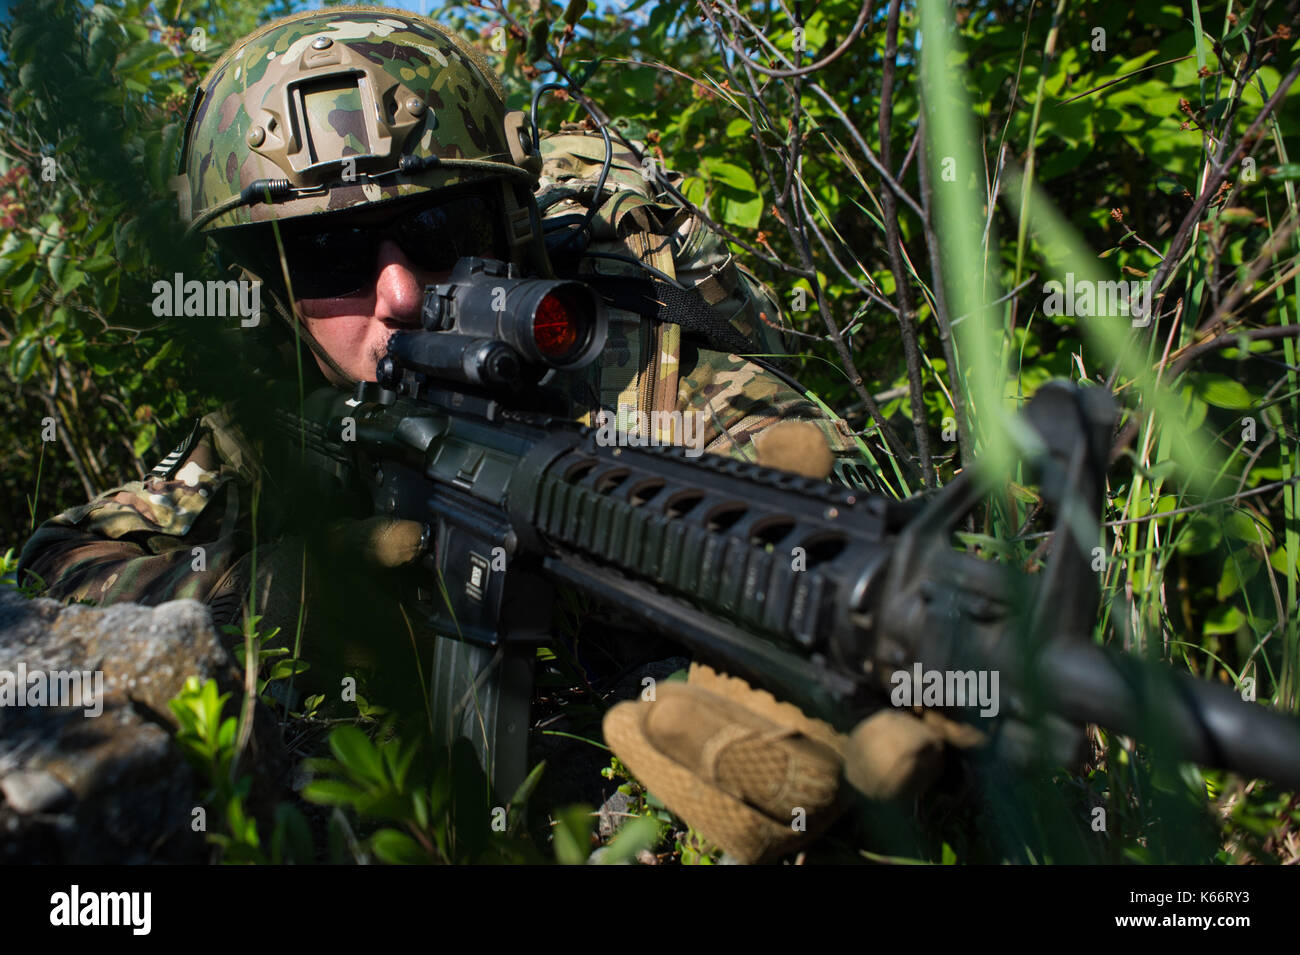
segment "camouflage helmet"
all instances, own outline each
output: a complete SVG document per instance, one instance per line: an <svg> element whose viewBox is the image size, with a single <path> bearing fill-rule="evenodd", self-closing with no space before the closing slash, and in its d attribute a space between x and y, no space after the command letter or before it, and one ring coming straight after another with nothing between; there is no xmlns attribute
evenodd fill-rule
<svg viewBox="0 0 1300 955"><path fill-rule="evenodd" d="M186 123L174 187L190 230L229 235L240 227L370 206L475 182L488 184L498 199L513 259L546 273L533 198L541 160L523 112L506 110L502 86L475 50L428 18L400 10L376 7L300 13L271 22L231 45L198 86Z"/></svg>

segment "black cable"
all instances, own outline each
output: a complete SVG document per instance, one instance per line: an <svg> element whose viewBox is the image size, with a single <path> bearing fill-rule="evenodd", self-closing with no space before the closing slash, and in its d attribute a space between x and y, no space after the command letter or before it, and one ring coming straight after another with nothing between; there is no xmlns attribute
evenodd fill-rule
<svg viewBox="0 0 1300 955"><path fill-rule="evenodd" d="M568 246L589 227L596 213L603 204L602 194L612 163L612 142L606 126L599 118L590 106L572 96L572 91L562 84L550 83L538 87L534 92L531 108L531 120L534 151L540 151L540 136L537 117L540 98L546 92L553 90L563 90L586 111L601 133L605 149L605 155L590 206L582 222L557 244L557 250Z"/></svg>

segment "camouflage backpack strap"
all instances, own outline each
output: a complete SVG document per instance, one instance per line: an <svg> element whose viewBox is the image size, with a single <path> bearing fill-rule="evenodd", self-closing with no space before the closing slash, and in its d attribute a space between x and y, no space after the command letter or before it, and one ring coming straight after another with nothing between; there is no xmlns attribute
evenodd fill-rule
<svg viewBox="0 0 1300 955"><path fill-rule="evenodd" d="M595 205L580 262L568 266L586 276L611 276L639 282L646 273L627 260L640 261L668 275L673 274L672 250L667 235L680 219L680 210L652 201L636 155L615 142L609 172L600 195L595 194L606 152L601 136L568 123L560 131L541 134L542 172L536 200L551 242L578 227ZM675 362L661 362L663 352L676 356L677 326L646 323L640 314L614 304L609 308L609 335L603 359L592 366L579 386L590 393L574 395L589 410L582 420L590 424L597 407L617 410L620 430L635 430L636 413L653 411L655 395L666 393L660 379L668 375L668 394L675 393ZM565 256L555 255L558 270Z"/></svg>

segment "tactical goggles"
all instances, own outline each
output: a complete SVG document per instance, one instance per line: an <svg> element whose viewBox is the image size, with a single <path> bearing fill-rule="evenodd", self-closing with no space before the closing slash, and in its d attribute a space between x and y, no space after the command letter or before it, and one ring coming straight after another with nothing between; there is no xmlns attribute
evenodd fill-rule
<svg viewBox="0 0 1300 955"><path fill-rule="evenodd" d="M326 223L290 222L281 227L279 245L272 230L266 230L252 252L257 264L274 275L280 275L279 252L283 251L295 299L348 298L372 288L376 277L378 248L384 239L394 241L416 269L432 272L448 272L462 256L500 256L504 248L500 218L494 202L481 194L467 194L432 206L424 205L398 212L379 210Z"/></svg>

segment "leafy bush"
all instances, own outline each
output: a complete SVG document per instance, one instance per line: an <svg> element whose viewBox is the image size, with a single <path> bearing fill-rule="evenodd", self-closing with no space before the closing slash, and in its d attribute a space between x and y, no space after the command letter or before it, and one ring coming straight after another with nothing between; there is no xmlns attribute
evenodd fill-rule
<svg viewBox="0 0 1300 955"><path fill-rule="evenodd" d="M527 108L532 83L567 81L622 135L645 143L651 168L683 171L682 193L726 233L736 254L772 288L800 353L791 364L812 393L856 426L900 495L942 485L977 459L1010 461L1005 419L1052 376L1110 388L1124 406L1096 552L1103 597L1098 619L1074 622L1100 642L1120 644L1283 709L1300 710L1296 472L1300 389L1294 340L1297 289L1296 38L1283 3L1160 4L891 1L864 18L858 0L825 0L795 23L779 5L486 3L441 10L505 72L512 107ZM18 544L41 518L145 471L192 418L211 405L203 331L149 321L149 284L185 259L167 189L188 87L231 40L289 6L216 0L178 14L138 0L87 4L19 2L0 34L0 226L0 345L4 350L0 540ZM1257 781L1154 765L1143 748L1100 732L1086 772L1002 793L1011 809L986 830L940 800L919 807L924 836L887 847L892 817L868 813L827 841L853 857L867 832L892 854L939 862L1007 859L1294 861L1296 798ZM455 751L439 756L338 728L309 794L387 829L341 842L386 861L528 858L489 839L474 773ZM1011 490L960 537L966 548L1038 569L1050 545L1028 529L1040 502L1008 471ZM1046 283L1068 279L1151 281L1155 317L1136 325L1117 309L1086 317L1057 310ZM182 740L219 789L229 733L206 689L189 695ZM566 862L585 857L590 814L560 813L554 852ZM261 846L237 809L240 790L225 783L230 854L255 859ZM543 127L587 115L566 97L550 95L540 105ZM1107 832L1090 837L1094 808L1107 808Z"/></svg>

